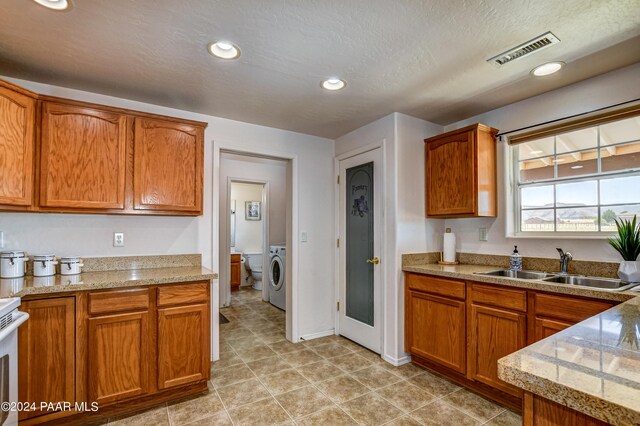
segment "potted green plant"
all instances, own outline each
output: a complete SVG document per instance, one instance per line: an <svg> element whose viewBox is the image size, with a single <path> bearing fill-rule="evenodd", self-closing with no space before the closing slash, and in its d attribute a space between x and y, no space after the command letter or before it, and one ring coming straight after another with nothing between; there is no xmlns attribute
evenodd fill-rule
<svg viewBox="0 0 640 426"><path fill-rule="evenodd" d="M617 234L614 238L610 238L608 242L615 250L619 252L623 259L618 270L618 275L621 280L627 282L640 282L640 261L637 260L640 253L640 227L637 222L637 218L635 214L632 220L616 219Z"/></svg>

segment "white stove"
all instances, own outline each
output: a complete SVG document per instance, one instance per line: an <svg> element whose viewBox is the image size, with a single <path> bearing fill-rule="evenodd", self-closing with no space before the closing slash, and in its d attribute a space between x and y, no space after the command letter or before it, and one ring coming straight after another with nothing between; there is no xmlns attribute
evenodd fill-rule
<svg viewBox="0 0 640 426"><path fill-rule="evenodd" d="M26 321L29 317L27 313L18 311L21 302L19 298L2 298L0 301L0 408L0 425L12 426L18 423L17 411L4 409L8 404L11 409L11 404L18 402L18 336L17 331L18 327Z"/></svg>

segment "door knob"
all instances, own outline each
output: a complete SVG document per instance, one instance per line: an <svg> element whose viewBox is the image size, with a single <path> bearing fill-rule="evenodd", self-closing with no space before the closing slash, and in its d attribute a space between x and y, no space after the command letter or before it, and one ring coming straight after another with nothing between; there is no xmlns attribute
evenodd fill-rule
<svg viewBox="0 0 640 426"><path fill-rule="evenodd" d="M379 264L380 262L379 258L377 257L372 258L374 259L367 259L366 261L367 263L371 263L375 265Z"/></svg>

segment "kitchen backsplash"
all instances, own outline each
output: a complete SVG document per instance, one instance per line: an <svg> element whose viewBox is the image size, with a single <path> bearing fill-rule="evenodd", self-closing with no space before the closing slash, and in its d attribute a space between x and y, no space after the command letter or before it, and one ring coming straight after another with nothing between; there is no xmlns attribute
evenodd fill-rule
<svg viewBox="0 0 640 426"><path fill-rule="evenodd" d="M616 278L619 263L576 260L571 260L568 266L568 272L572 274ZM509 256L503 255L477 254L471 253L457 253L457 261L463 264L470 264L494 266L507 269L509 268ZM558 272L560 269L560 263L559 258L547 258L523 257L523 269L552 272ZM402 255L402 266L411 266L436 263L440 258L440 252L422 253L406 254Z"/></svg>
<svg viewBox="0 0 640 426"><path fill-rule="evenodd" d="M140 256L97 257L93 257L83 258L84 267L82 268L82 272L90 272L155 268L176 267L186 267L201 266L202 262L202 254L180 254L178 255L162 255ZM33 261L30 260L27 264L26 275L33 275Z"/></svg>

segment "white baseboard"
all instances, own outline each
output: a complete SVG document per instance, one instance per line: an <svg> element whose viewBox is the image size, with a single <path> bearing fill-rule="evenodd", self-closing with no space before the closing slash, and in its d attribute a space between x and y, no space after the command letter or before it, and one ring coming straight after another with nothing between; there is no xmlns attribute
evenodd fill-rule
<svg viewBox="0 0 640 426"><path fill-rule="evenodd" d="M333 335L335 334L334 328L320 332L308 334L301 336L300 337L301 340L310 340Z"/></svg>
<svg viewBox="0 0 640 426"><path fill-rule="evenodd" d="M409 355L404 356L400 358L394 358L386 354L383 354L382 357L385 361L395 366L400 366L411 362L411 356Z"/></svg>

